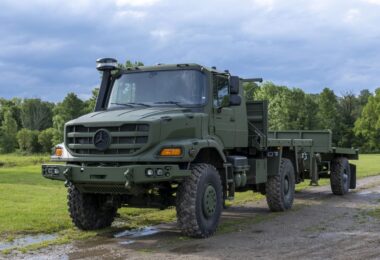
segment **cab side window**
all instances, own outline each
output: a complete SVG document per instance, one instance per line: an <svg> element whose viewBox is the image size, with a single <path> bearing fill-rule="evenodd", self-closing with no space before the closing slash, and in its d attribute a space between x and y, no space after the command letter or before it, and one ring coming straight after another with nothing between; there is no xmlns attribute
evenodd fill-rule
<svg viewBox="0 0 380 260"><path fill-rule="evenodd" d="M229 89L229 81L227 77L221 76L215 76L214 79L214 84L213 88L214 92L214 107L221 107L223 104L224 106L227 101L228 103Z"/></svg>

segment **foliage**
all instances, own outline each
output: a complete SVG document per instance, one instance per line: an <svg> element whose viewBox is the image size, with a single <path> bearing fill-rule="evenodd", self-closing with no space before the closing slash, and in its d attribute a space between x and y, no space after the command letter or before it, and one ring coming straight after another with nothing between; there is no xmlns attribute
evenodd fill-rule
<svg viewBox="0 0 380 260"><path fill-rule="evenodd" d="M35 153L40 151L40 146L38 142L38 136L39 132L36 130L31 130L26 128L22 128L17 134L17 139L19 146L20 150L23 152L31 153Z"/></svg>
<svg viewBox="0 0 380 260"><path fill-rule="evenodd" d="M324 88L322 92L319 94L318 101L318 109L317 116L319 123L320 129L328 129L332 130L333 134L333 141L335 144L339 135L338 131L340 122L339 123L338 107L338 103L337 98L333 90L328 88Z"/></svg>
<svg viewBox="0 0 380 260"><path fill-rule="evenodd" d="M17 131L17 123L15 119L13 118L11 110L7 110L4 114L4 121L3 119L2 125L0 129L0 148L2 153L9 153L14 151L17 143L16 137Z"/></svg>
<svg viewBox="0 0 380 260"><path fill-rule="evenodd" d="M363 108L360 118L356 121L355 126L355 132L356 134L365 138L365 141L363 145L364 148L370 151L380 151L380 88L375 90L375 95L368 98L368 102Z"/></svg>
<svg viewBox="0 0 380 260"><path fill-rule="evenodd" d="M21 105L21 119L23 127L33 130L43 130L52 126L52 117L54 104L47 102L41 101L41 99L25 99Z"/></svg>
<svg viewBox="0 0 380 260"><path fill-rule="evenodd" d="M48 153L52 150L50 149L57 143L53 143L57 134L58 130L54 128L49 128L40 132L38 136L38 143L39 143L41 147L41 151L44 152Z"/></svg>
<svg viewBox="0 0 380 260"><path fill-rule="evenodd" d="M93 89L91 98L85 101L85 105L84 112L87 113L93 112L96 104L97 99L99 92L99 88L94 88L96 89Z"/></svg>
<svg viewBox="0 0 380 260"><path fill-rule="evenodd" d="M53 126L57 131L60 135L55 136L54 141L58 141L58 143L63 141L64 125L65 123L82 115L86 113L85 108L85 103L80 99L79 99L75 93L68 93L64 100L56 105L54 109ZM57 136L60 139L56 140Z"/></svg>

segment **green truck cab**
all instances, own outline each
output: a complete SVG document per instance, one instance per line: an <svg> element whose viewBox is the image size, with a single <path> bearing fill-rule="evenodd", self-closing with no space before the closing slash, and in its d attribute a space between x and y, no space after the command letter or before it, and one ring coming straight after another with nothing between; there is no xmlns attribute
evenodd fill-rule
<svg viewBox="0 0 380 260"><path fill-rule="evenodd" d="M356 186L356 167L347 160L359 158L356 149L332 147L330 131L288 131L272 132L268 131L267 101L245 102L242 83L260 79L243 79L232 75L227 71L220 71L195 64L184 64L145 66L130 68L119 68L115 59L106 58L97 60L97 69L102 72L102 81L94 112L65 123L64 143L57 146L51 160L60 163L42 165L42 175L49 179L65 181L68 191L69 212L74 224L80 229L89 230L111 226L118 208L124 206L165 208L176 205L178 226L185 235L196 237L209 237L216 231L225 200L233 200L235 192L251 190L265 194L271 211L285 211L292 207L294 197L295 185L307 179L311 179L311 184L318 184L319 178L330 178L332 191L335 195L343 195Z"/></svg>

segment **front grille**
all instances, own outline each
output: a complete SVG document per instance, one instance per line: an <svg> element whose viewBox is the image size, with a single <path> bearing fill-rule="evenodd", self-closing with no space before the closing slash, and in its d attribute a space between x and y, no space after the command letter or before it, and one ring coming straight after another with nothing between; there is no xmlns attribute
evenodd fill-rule
<svg viewBox="0 0 380 260"><path fill-rule="evenodd" d="M66 145L71 152L80 155L131 155L138 152L140 150L148 143L149 133L149 124L126 124L121 126L95 127L86 127L82 125L70 125L66 127ZM95 147L93 139L96 132L101 129L106 129L110 134L112 139L109 148L104 151L100 151Z"/></svg>

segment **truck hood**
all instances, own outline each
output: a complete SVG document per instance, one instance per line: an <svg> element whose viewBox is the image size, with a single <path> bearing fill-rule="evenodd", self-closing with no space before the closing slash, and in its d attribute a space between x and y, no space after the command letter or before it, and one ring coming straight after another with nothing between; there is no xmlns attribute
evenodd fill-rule
<svg viewBox="0 0 380 260"><path fill-rule="evenodd" d="M66 124L81 124L104 123L109 123L107 122L118 123L116 122L124 123L128 121L153 121L161 119L161 117L179 116L187 114L192 112L187 108L181 108L159 107L151 107L147 108L137 108L117 110L106 111L96 112L90 113L70 121Z"/></svg>

